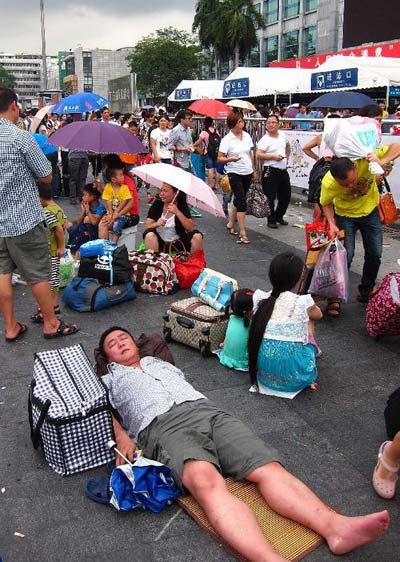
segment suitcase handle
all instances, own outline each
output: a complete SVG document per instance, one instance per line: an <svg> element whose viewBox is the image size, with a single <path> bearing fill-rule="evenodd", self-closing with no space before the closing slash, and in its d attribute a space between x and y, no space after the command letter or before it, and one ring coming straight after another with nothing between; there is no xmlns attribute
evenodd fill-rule
<svg viewBox="0 0 400 562"><path fill-rule="evenodd" d="M195 325L194 321L185 317L181 316L177 316L176 319L177 323L181 326L188 329L192 329L196 326Z"/></svg>

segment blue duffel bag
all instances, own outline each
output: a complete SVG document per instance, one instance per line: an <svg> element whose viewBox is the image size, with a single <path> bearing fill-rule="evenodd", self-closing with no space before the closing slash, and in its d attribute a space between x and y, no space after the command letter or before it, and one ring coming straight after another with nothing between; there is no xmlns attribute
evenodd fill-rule
<svg viewBox="0 0 400 562"><path fill-rule="evenodd" d="M63 292L63 300L65 304L74 310L80 312L92 312L102 310L123 302L134 300L136 297L134 286L132 281L122 284L109 286L93 278L82 278L76 277L66 286Z"/></svg>

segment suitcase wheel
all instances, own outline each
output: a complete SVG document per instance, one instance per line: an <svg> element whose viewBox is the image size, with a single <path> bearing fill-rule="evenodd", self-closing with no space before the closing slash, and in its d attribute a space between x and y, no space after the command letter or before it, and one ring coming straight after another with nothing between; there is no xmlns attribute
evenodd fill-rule
<svg viewBox="0 0 400 562"><path fill-rule="evenodd" d="M209 357L211 354L210 344L207 342L200 342L199 346L200 354L204 357Z"/></svg>
<svg viewBox="0 0 400 562"><path fill-rule="evenodd" d="M164 338L167 342L171 342L172 340L171 333L171 329L166 327L165 326L163 330Z"/></svg>

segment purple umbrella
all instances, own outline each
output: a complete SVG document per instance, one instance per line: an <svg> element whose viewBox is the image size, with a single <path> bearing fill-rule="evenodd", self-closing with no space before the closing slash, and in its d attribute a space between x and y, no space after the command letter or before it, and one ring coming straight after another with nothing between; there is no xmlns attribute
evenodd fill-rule
<svg viewBox="0 0 400 562"><path fill-rule="evenodd" d="M99 154L118 153L130 154L147 153L148 151L139 138L131 133L126 128L119 126L96 121L80 121L69 124L63 127L50 136L48 143L68 149L74 149L94 152Z"/></svg>

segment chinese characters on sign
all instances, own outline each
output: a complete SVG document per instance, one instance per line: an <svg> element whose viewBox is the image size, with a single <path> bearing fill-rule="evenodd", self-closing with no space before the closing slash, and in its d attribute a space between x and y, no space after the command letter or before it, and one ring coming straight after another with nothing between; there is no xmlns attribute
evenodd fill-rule
<svg viewBox="0 0 400 562"><path fill-rule="evenodd" d="M311 90L316 91L320 90L335 89L353 87L358 85L358 68L349 68L351 69L346 69L324 72L311 73Z"/></svg>
<svg viewBox="0 0 400 562"><path fill-rule="evenodd" d="M125 76L114 79L108 81L108 98L110 106L110 110L113 112L118 111L122 113L127 113L131 112L135 104L134 102L135 96L133 75L127 75Z"/></svg>
<svg viewBox="0 0 400 562"><path fill-rule="evenodd" d="M227 80L224 82L223 93L223 98L233 98L249 96L249 78L242 78L240 79Z"/></svg>
<svg viewBox="0 0 400 562"><path fill-rule="evenodd" d="M184 88L182 89L176 89L175 92L175 100L190 100L191 96L191 88Z"/></svg>

